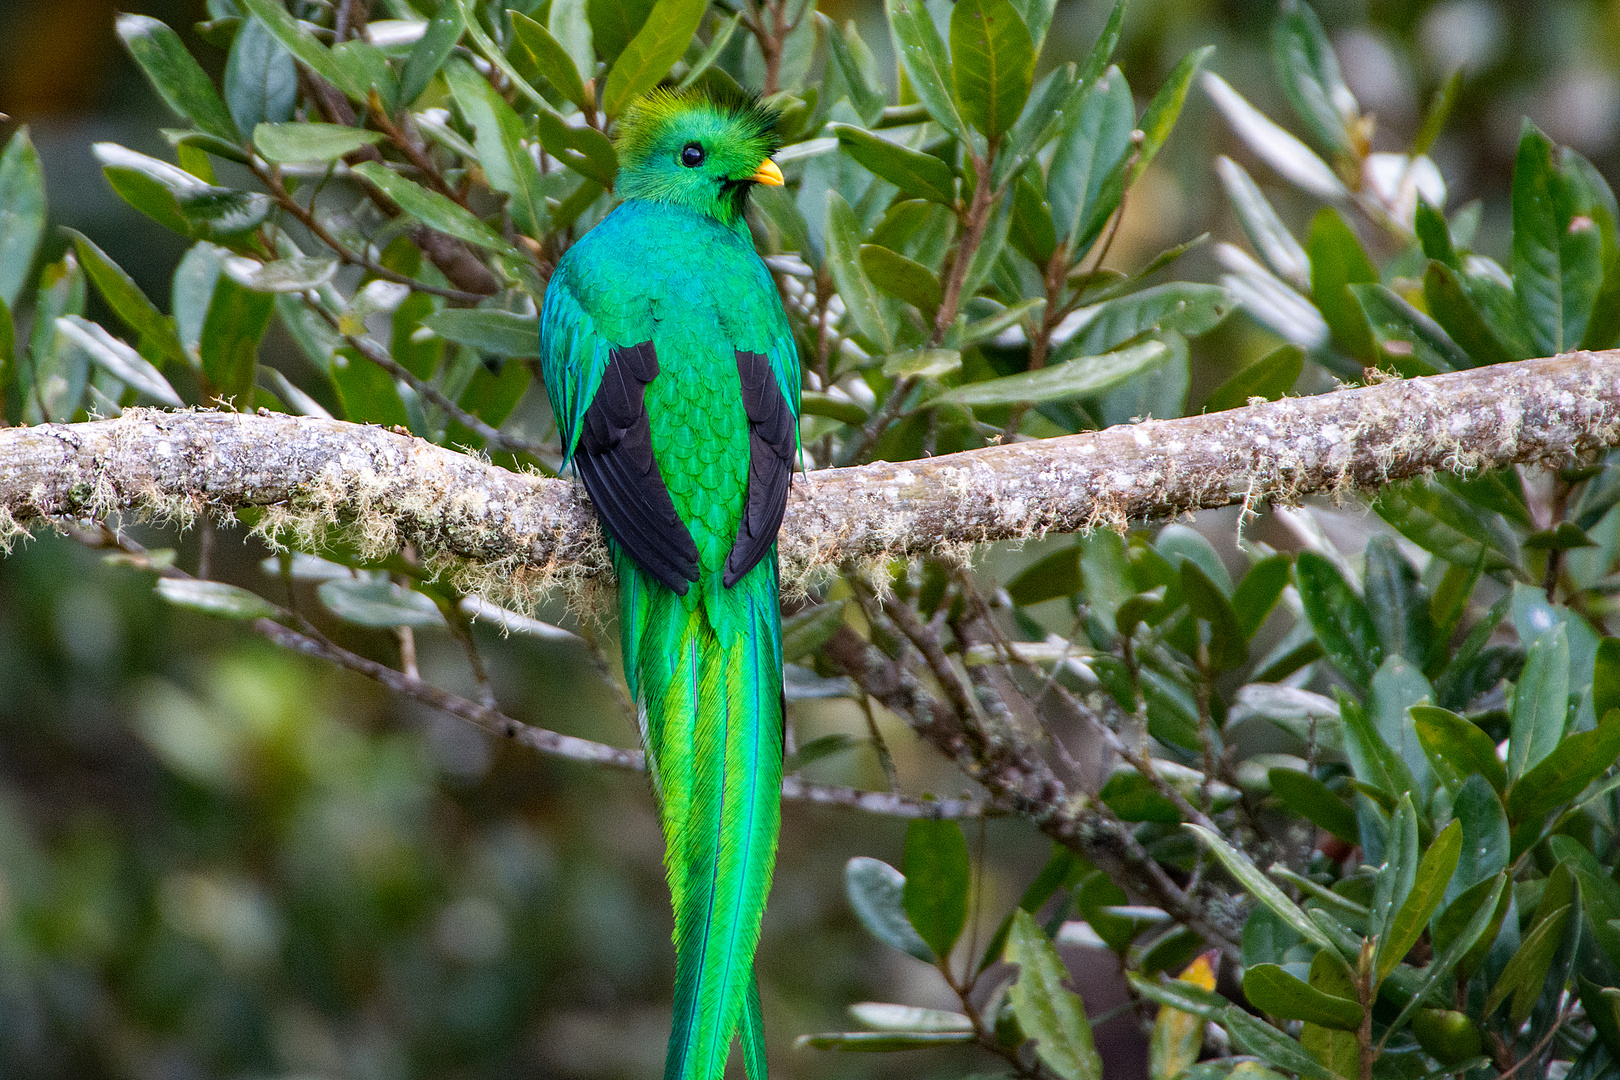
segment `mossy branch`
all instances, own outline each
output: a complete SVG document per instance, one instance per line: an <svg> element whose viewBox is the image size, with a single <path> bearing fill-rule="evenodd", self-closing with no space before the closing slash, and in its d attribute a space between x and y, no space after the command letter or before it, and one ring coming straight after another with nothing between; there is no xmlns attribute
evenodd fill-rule
<svg viewBox="0 0 1620 1080"><path fill-rule="evenodd" d="M926 460L821 471L796 479L782 534L784 570L792 578L857 560L924 554L975 543L1026 538L1207 508L1378 486L1438 470L1460 472L1527 462L1562 464L1620 442L1620 351L1574 354L1265 403L1209 415L1121 426L1100 432L990 447ZM43 519L94 519L130 511L170 520L259 508L259 532L317 543L336 525L367 554L381 556L408 542L435 567L477 591L509 595L605 573L609 564L588 504L571 482L516 473L391 430L317 418L133 409L112 420L0 430L0 538Z"/></svg>

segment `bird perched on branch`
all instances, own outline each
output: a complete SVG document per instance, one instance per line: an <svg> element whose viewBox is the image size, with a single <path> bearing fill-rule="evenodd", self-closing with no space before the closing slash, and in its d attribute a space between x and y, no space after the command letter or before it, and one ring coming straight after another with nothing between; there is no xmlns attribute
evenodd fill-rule
<svg viewBox="0 0 1620 1080"><path fill-rule="evenodd" d="M739 1037L750 1080L765 1080L762 1028L753 961L779 834L784 712L776 540L798 447L800 372L796 347L771 275L754 249L743 211L755 184L782 185L773 114L755 103L718 100L701 93L654 91L624 116L617 142L621 164L615 191L625 200L563 256L546 290L540 327L543 373L566 453L595 505L617 569L624 671L640 712L642 737L662 820L677 953L674 1018L666 1062L665 1080L715 1080L723 1075L733 1039Z"/></svg>

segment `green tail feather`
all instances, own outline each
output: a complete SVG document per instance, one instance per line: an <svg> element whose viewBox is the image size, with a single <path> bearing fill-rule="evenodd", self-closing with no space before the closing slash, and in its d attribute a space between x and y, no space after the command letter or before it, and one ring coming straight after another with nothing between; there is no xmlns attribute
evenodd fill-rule
<svg viewBox="0 0 1620 1080"><path fill-rule="evenodd" d="M666 1062L665 1080L718 1080L723 1074L733 1039L740 1033L750 1080L764 1080L764 1058L753 959L772 871L779 828L783 755L782 666L776 559L773 554L717 599L727 610L710 614L717 595L678 597L619 557L622 629L628 679L642 709L643 737L660 805L666 843L666 870L674 904L677 959L674 1020Z"/></svg>

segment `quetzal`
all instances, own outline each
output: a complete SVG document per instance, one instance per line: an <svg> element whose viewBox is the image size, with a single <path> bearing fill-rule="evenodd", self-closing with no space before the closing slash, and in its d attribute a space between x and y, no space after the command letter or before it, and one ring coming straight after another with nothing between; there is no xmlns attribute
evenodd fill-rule
<svg viewBox="0 0 1620 1080"><path fill-rule="evenodd" d="M540 325L542 372L565 449L605 528L618 581L622 652L664 830L666 873L673 900L676 980L665 1080L712 1080L723 1076L733 1037L740 1037L749 1077L765 1080L763 1041L753 961L774 861L780 818L784 707L776 541L798 448L800 370L796 347L773 278L754 248L744 213L752 186L784 182L771 156L779 146L772 113L752 102L724 102L696 92L655 91L622 117L618 136L620 205L565 253L547 286Z"/></svg>

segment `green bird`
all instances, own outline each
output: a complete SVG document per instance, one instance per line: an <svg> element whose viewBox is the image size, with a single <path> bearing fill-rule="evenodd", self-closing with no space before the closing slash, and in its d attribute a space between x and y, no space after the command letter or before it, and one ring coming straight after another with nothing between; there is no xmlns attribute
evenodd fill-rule
<svg viewBox="0 0 1620 1080"><path fill-rule="evenodd" d="M776 540L798 447L800 371L796 346L770 273L754 248L744 214L754 184L781 185L773 114L754 103L719 101L697 92L654 91L623 117L618 138L620 205L564 254L547 286L540 325L542 372L564 446L605 530L618 579L622 651L663 826L677 955L673 1025L666 1059L665 1080L715 1080L723 1075L734 1036L740 1038L749 1077L765 1080L762 1022L753 965L779 835L784 706Z"/></svg>

